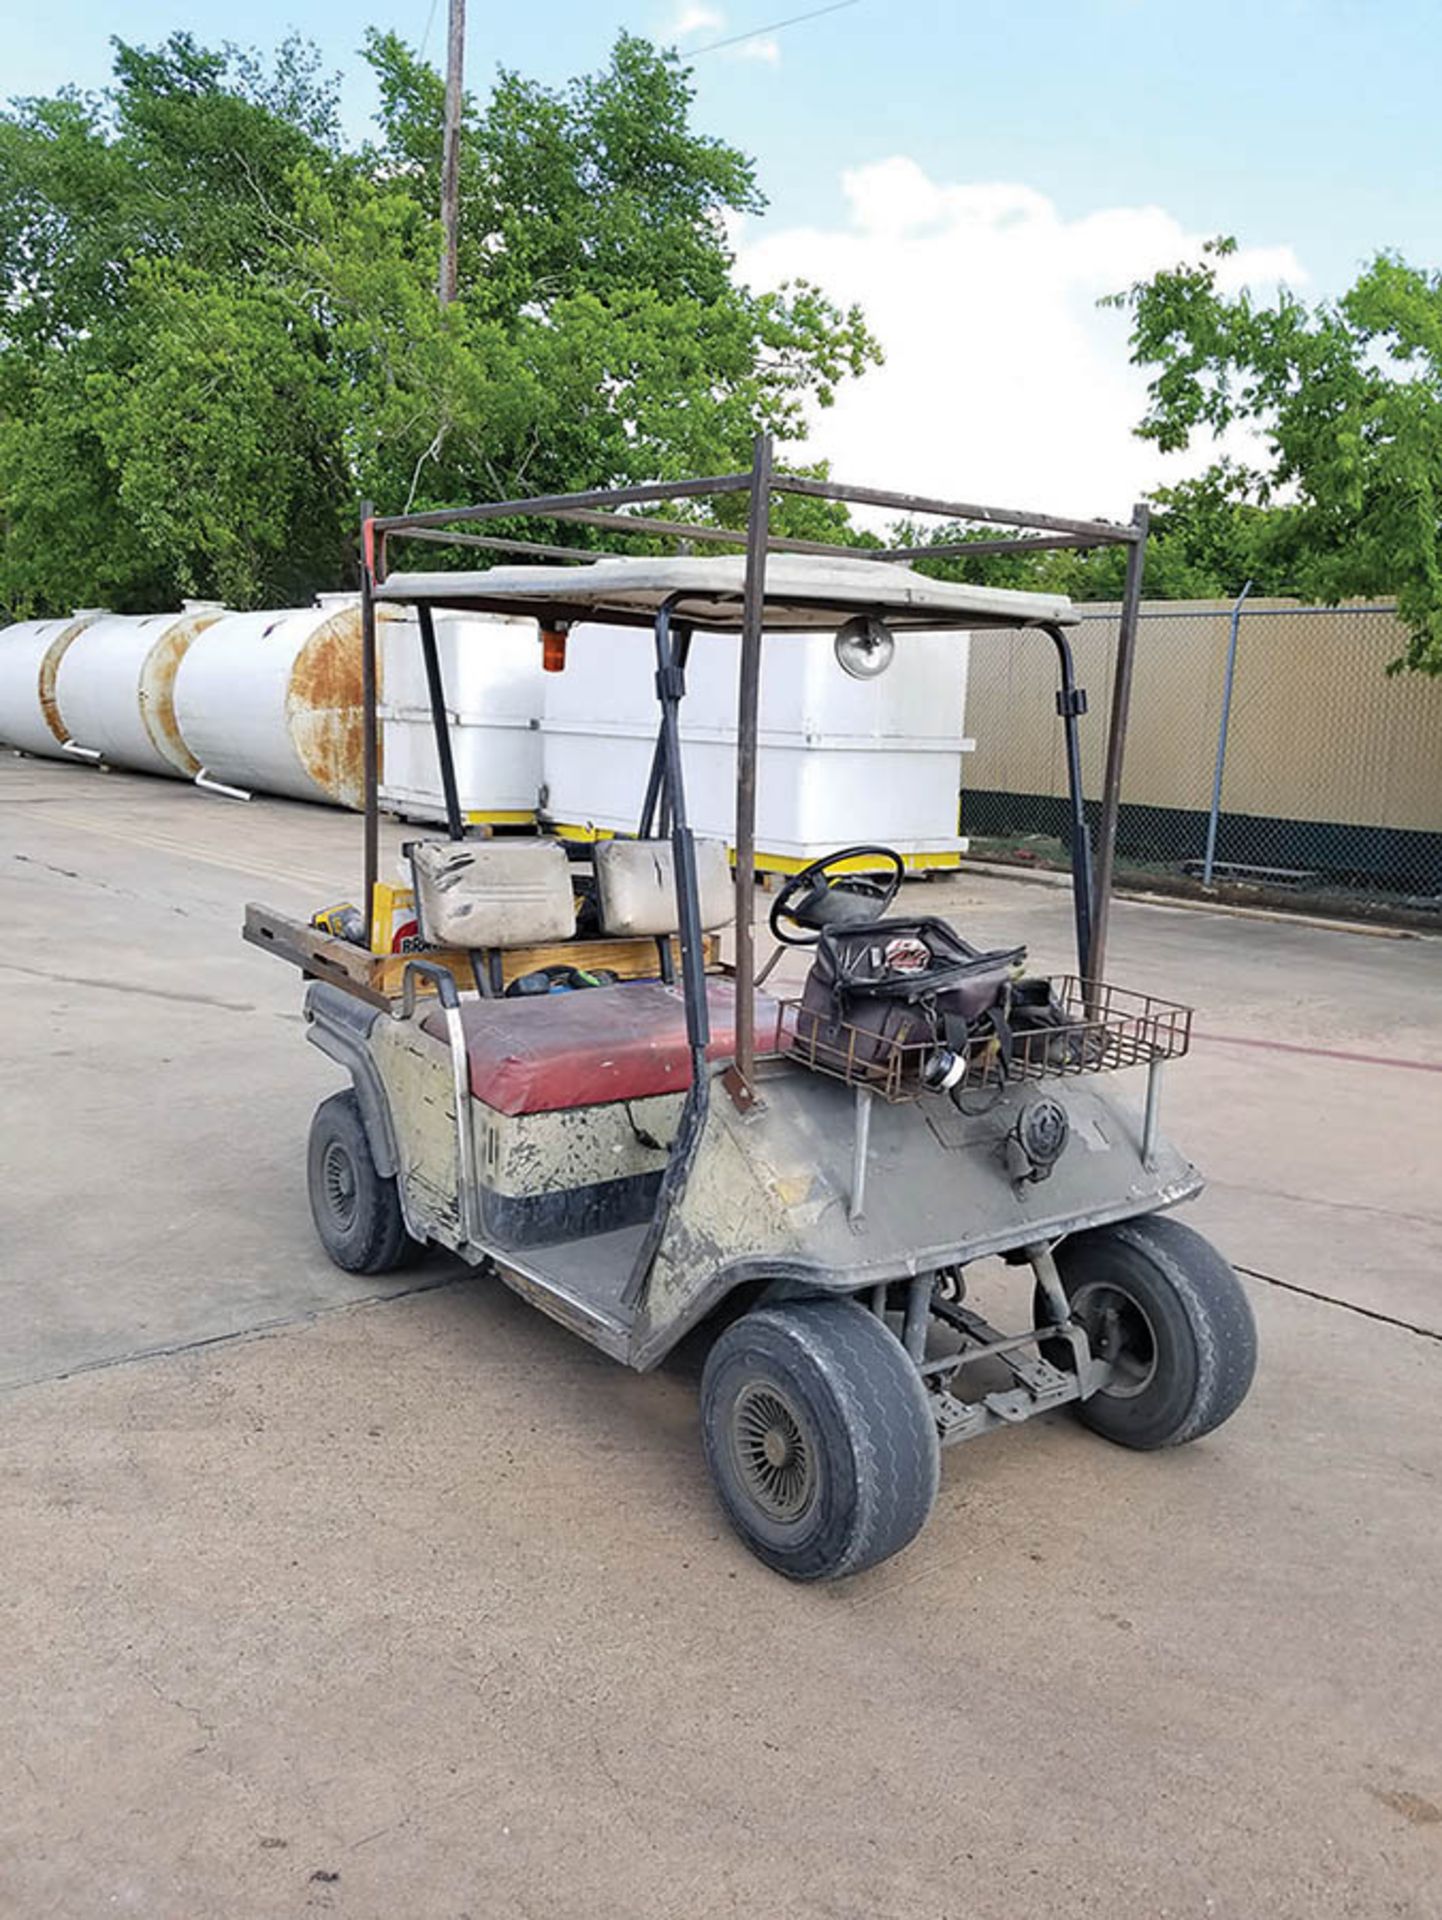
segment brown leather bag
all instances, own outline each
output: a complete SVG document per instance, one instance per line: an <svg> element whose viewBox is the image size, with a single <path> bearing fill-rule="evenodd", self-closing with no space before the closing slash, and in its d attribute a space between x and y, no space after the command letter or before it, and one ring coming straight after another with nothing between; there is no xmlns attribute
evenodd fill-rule
<svg viewBox="0 0 1442 1920"><path fill-rule="evenodd" d="M1004 1007L1009 987L1025 959L1025 948L982 952L970 946L944 921L928 918L911 921L891 920L823 931L795 1018L793 1053L804 1063L857 1080L886 1080L890 1087L919 1078L924 1060L939 1043L959 1050L997 1007ZM924 969L904 971L888 967L885 952L898 939L920 940L932 958Z"/></svg>

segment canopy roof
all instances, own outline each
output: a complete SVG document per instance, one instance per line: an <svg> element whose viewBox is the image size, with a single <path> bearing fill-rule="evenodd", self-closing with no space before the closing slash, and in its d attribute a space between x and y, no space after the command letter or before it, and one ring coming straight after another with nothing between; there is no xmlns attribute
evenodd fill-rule
<svg viewBox="0 0 1442 1920"><path fill-rule="evenodd" d="M377 600L429 604L462 610L531 615L545 622L595 620L650 626L661 603L678 594L673 617L709 629L740 629L746 565L743 555L716 557L607 557L582 565L504 566L478 572L395 572L374 588ZM766 562L764 625L771 631L830 630L855 613L872 613L897 630L1074 624L1079 617L1065 596L938 581L897 563L771 553Z"/></svg>

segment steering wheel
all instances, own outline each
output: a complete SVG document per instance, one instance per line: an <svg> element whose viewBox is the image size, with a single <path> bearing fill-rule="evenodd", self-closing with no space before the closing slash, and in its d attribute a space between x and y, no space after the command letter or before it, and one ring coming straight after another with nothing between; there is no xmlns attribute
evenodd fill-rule
<svg viewBox="0 0 1442 1920"><path fill-rule="evenodd" d="M869 923L882 917L895 899L904 875L904 861L894 850L877 844L847 848L819 858L788 878L772 902L769 917L769 931L782 946L803 947L815 945L825 927ZM892 869L885 877L859 873L830 873L839 863L876 856Z"/></svg>

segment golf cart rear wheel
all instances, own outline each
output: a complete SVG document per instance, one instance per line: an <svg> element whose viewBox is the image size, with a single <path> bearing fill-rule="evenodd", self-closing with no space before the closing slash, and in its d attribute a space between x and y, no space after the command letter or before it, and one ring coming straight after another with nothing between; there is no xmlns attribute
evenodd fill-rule
<svg viewBox="0 0 1442 1920"><path fill-rule="evenodd" d="M921 1528L933 1505L940 1471L937 1431L925 1388L912 1362L884 1323L851 1300L826 1300L763 1308L745 1314L719 1335L708 1356L700 1392L704 1448L717 1494L733 1526L753 1552L776 1571L796 1580L834 1579L877 1564L904 1548Z"/></svg>
<svg viewBox="0 0 1442 1920"><path fill-rule="evenodd" d="M1094 1354L1111 1366L1109 1384L1076 1406L1083 1422L1108 1439L1138 1450L1186 1444L1219 1426L1237 1410L1251 1386L1256 1362L1256 1330L1250 1306L1234 1271L1217 1250L1195 1230L1168 1216L1139 1217L1068 1238L1056 1251L1057 1267L1074 1316L1085 1329ZM1070 1367L1070 1350L1064 1342L1043 1342L1042 1353L1054 1366ZM1038 1293L1038 1325L1046 1310Z"/></svg>
<svg viewBox="0 0 1442 1920"><path fill-rule="evenodd" d="M317 1108L310 1130L307 1166L309 1200L318 1235L331 1260L347 1272L377 1275L401 1267L418 1254L420 1246L406 1231L395 1179L382 1176L376 1168L354 1092L349 1089L329 1097Z"/></svg>

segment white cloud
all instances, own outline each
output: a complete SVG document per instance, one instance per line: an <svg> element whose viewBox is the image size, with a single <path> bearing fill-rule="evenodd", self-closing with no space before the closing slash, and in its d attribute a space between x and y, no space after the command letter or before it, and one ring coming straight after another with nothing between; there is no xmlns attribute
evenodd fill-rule
<svg viewBox="0 0 1442 1920"><path fill-rule="evenodd" d="M766 232L748 223L738 235L741 276L758 288L799 277L814 281L841 304L859 303L887 353L887 364L840 388L835 408L816 412L809 449L831 459L836 477L959 498L1065 513L1122 517L1143 490L1203 468L1214 455L1208 443L1185 456L1165 457L1130 432L1143 411L1145 375L1127 363L1127 315L1095 306L1098 297L1197 254L1202 240L1159 207L1110 208L1067 221L1048 197L1021 183L936 183L910 158L898 156L842 174L850 218L837 228ZM1224 284L1302 283L1308 276L1289 246L1244 249L1219 264Z"/></svg>
<svg viewBox="0 0 1442 1920"><path fill-rule="evenodd" d="M701 33L715 34L723 32L727 25L727 14L703 0L679 0L678 8L670 24L661 30L658 37L663 44L672 45ZM774 36L762 32L723 42L721 47L727 59L758 62L774 66L780 65L782 55L780 44ZM712 49L702 48L695 51L702 52Z"/></svg>
<svg viewBox="0 0 1442 1920"><path fill-rule="evenodd" d="M665 45L702 32L716 32L724 28L726 21L725 13L701 0L682 0L671 24L662 30L659 37Z"/></svg>

